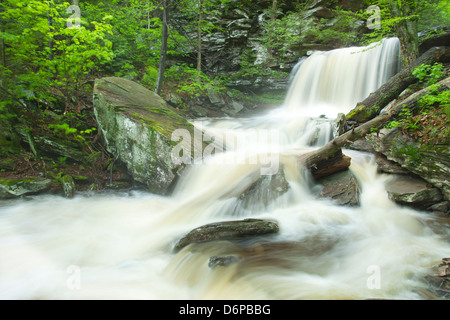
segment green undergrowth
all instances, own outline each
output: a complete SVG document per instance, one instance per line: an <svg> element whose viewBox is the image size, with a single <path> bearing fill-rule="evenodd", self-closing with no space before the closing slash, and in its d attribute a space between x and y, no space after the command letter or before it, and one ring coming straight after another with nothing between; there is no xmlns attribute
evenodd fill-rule
<svg viewBox="0 0 450 320"><path fill-rule="evenodd" d="M397 117L385 126L387 128L393 128L397 127L405 133L413 137L423 145L430 145L449 144L450 130L450 91L442 89L437 83L449 75L447 69L442 63L437 63L433 65L420 65L413 71L413 75L418 79L418 83L414 86L414 90L418 91L424 88L429 88L427 94L418 99L417 103L412 109L403 108Z"/></svg>

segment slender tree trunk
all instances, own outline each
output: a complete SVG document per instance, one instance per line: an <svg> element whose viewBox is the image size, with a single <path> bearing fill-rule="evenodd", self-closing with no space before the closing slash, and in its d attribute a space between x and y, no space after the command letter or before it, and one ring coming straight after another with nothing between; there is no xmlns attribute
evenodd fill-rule
<svg viewBox="0 0 450 320"><path fill-rule="evenodd" d="M168 25L167 23L168 17L167 0L163 0L163 13L162 22L163 22L162 29L162 42L161 46L160 59L158 75L155 90L156 94L160 94L162 90L162 84L163 86L165 68L167 52L168 32Z"/></svg>
<svg viewBox="0 0 450 320"><path fill-rule="evenodd" d="M197 80L200 81L200 77L202 68L202 32L203 12L203 4L204 4L203 0L200 0L199 9L198 31L198 46L197 65Z"/></svg>
<svg viewBox="0 0 450 320"><path fill-rule="evenodd" d="M6 67L6 54L4 38L2 36L0 39L0 66L2 67ZM4 81L2 76L0 76L0 88L3 88L4 84ZM4 30L3 23L4 22L0 21L0 26L2 33ZM3 11L3 7L1 6L0 8L0 12L2 12ZM1 3L4 1L0 0L0 4ZM0 96L1 98L1 93Z"/></svg>
<svg viewBox="0 0 450 320"><path fill-rule="evenodd" d="M278 0L273 0L272 4L271 21L271 27L269 33L269 43L267 53L269 60L272 56L272 45L273 39L272 34L273 36L273 30L276 19L277 7Z"/></svg>
<svg viewBox="0 0 450 320"><path fill-rule="evenodd" d="M272 23L275 22L276 19L277 5L278 0L273 0L272 5L272 12L271 19Z"/></svg>
<svg viewBox="0 0 450 320"><path fill-rule="evenodd" d="M54 47L52 32L53 34L53 20L51 16L51 4L48 0L49 10L47 13L47 18L49 30L50 37L49 38L48 43L49 51L48 58L51 62L54 58L53 49L53 45Z"/></svg>
<svg viewBox="0 0 450 320"><path fill-rule="evenodd" d="M417 5L417 0L403 0L399 1L395 0L391 0L391 14L396 18L404 18L404 20L399 23L396 28L398 37L400 41L402 55L405 65L408 65L412 63L418 58L419 54L418 28Z"/></svg>

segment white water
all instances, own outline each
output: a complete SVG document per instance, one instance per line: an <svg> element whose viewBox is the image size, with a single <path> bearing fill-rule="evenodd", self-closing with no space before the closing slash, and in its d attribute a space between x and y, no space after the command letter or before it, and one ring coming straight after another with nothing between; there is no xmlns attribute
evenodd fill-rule
<svg viewBox="0 0 450 320"><path fill-rule="evenodd" d="M305 61L301 63L286 98L286 104L290 113L306 110L307 114L319 116L318 111L333 118L337 112L349 112L355 105L377 89L400 70L400 46L398 38L391 38L367 47L352 47L324 52L319 51L315 52Z"/></svg>
<svg viewBox="0 0 450 320"><path fill-rule="evenodd" d="M252 142L254 130L274 130L278 133L276 141L268 140L266 144L250 143L245 149L230 150L220 156L222 160L192 166L180 182L172 196L164 197L138 192L115 194L81 194L70 200L54 196L47 196L15 201L0 202L0 299L358 299L377 298L400 299L421 299L420 291L424 285L420 280L430 267L449 255L449 229L439 227L438 217L398 206L389 200L384 187L387 176L377 174L373 158L367 154L345 150L352 158L351 169L362 185L361 206L354 208L336 206L332 201L316 199L310 191L317 186L299 173L296 157L326 142L331 136L331 124L324 119L293 115L286 111L291 105L271 114L251 119L206 119L202 123L209 133L230 139L244 136ZM171 250L176 240L191 229L207 223L247 217L276 219L280 226L280 234L261 240L272 245L224 242L190 246L176 254ZM243 208L236 197L260 176L262 164L248 160L254 155L267 153L274 154L290 185L289 191L266 208L258 201L249 207ZM227 267L208 268L209 257L223 254L243 256L245 260Z"/></svg>

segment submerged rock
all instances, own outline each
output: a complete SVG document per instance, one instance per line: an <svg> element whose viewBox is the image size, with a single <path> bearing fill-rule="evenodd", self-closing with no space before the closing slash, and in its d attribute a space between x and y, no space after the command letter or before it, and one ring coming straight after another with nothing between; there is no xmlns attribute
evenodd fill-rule
<svg viewBox="0 0 450 320"><path fill-rule="evenodd" d="M191 231L180 239L176 244L174 248L175 251L179 251L186 246L193 243L201 243L222 240L232 240L277 233L279 230L279 226L275 222L266 220L256 219L243 219L245 220L227 221L209 224L199 227Z"/></svg>
<svg viewBox="0 0 450 320"><path fill-rule="evenodd" d="M94 111L108 151L116 157L123 163L134 180L147 186L152 193L163 194L168 193L172 184L176 179L179 171L183 168L186 161L174 162L172 156L173 147L178 143L172 140L172 134L178 129L180 133L187 135L186 140L178 136L185 147L183 150L190 150L189 154L182 154L190 160L196 155L202 155L203 143L193 142L197 137L201 139L202 135L194 134L194 126L185 119L173 111L163 99L155 93L136 83L122 78L112 77L96 80L94 90Z"/></svg>
<svg viewBox="0 0 450 320"><path fill-rule="evenodd" d="M235 255L226 255L222 256L216 256L210 257L209 261L208 262L208 266L213 269L214 268L218 266L222 266L224 267L232 265L236 263L241 259L239 256Z"/></svg>
<svg viewBox="0 0 450 320"><path fill-rule="evenodd" d="M254 210L261 210L265 209L275 202L280 197L288 191L290 187L285 175L283 168L280 168L276 174L272 175L265 175L261 176L248 188L238 197L243 207L246 209L250 208Z"/></svg>
<svg viewBox="0 0 450 320"><path fill-rule="evenodd" d="M0 179L0 199L6 199L19 197L27 195L31 195L36 194L47 191L51 186L53 180L40 178L32 177L31 178L15 179Z"/></svg>

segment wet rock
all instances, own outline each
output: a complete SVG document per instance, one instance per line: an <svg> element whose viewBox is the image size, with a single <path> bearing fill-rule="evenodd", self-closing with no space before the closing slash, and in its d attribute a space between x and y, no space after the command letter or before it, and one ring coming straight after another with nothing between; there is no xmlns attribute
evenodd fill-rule
<svg viewBox="0 0 450 320"><path fill-rule="evenodd" d="M399 164L403 168L413 173L434 186L440 189L445 199L449 202L450 198L450 145L422 145L409 136L404 134L397 128L394 129L384 129L380 130L379 134L371 134L366 136L367 141L371 144L375 151L381 153L389 160Z"/></svg>
<svg viewBox="0 0 450 320"><path fill-rule="evenodd" d="M389 160L387 158L380 154L376 154L375 159L377 166L377 168L379 172L396 174L410 174L410 171L401 167L399 164Z"/></svg>
<svg viewBox="0 0 450 320"><path fill-rule="evenodd" d="M36 156L41 155L46 155L52 157L64 157L80 163L84 163L88 162L88 155L82 151L83 147L81 143L75 139L73 139L66 137L50 136L38 134L30 134L24 126L18 125L15 129L21 137L23 142L28 145L32 151Z"/></svg>
<svg viewBox="0 0 450 320"><path fill-rule="evenodd" d="M201 243L222 240L233 240L278 233L279 229L278 224L272 221L257 219L246 219L242 220L221 222L204 225L191 231L180 239L176 244L174 248L175 251L179 251L186 246L193 243Z"/></svg>
<svg viewBox="0 0 450 320"><path fill-rule="evenodd" d="M443 197L439 189L431 186L425 181L422 179L408 176L394 175L386 184L386 189L390 199L399 203L405 204L424 209L429 207L432 204L441 201Z"/></svg>
<svg viewBox="0 0 450 320"><path fill-rule="evenodd" d="M375 153L375 151L371 144L364 138L363 138L355 141L348 146L348 149L360 151L362 152Z"/></svg>
<svg viewBox="0 0 450 320"><path fill-rule="evenodd" d="M0 199L6 199L19 197L29 195L38 194L46 191L50 188L52 184L52 180L40 178L32 177L31 178L15 179L0 179Z"/></svg>
<svg viewBox="0 0 450 320"><path fill-rule="evenodd" d="M239 257L235 255L225 255L223 256L214 256L209 259L208 266L213 269L214 268L218 266L222 266L224 267L232 265L236 263L240 260L240 257Z"/></svg>
<svg viewBox="0 0 450 320"><path fill-rule="evenodd" d="M76 188L74 180L71 175L66 175L62 177L60 181L63 189L64 194L66 198L73 198L75 194L76 190Z"/></svg>
<svg viewBox="0 0 450 320"><path fill-rule="evenodd" d="M442 201L444 202L439 202L429 207L428 210L431 211L441 213L445 213L450 214L450 202L448 201Z"/></svg>
<svg viewBox="0 0 450 320"><path fill-rule="evenodd" d="M441 263L433 267L431 273L425 276L424 280L429 284L428 291L432 294L437 298L446 299L450 299L450 258L444 258Z"/></svg>
<svg viewBox="0 0 450 320"><path fill-rule="evenodd" d="M333 125L334 131L333 133L334 137L337 137L341 135L347 131L347 124L346 115L342 113L339 113L335 121L334 122L334 127Z"/></svg>
<svg viewBox="0 0 450 320"><path fill-rule="evenodd" d="M187 161L174 162L172 156L174 146L179 145L180 149L191 151L181 156L191 159L196 155L201 155L203 150L195 150L204 147L203 142L195 143L196 137L202 138L202 134L193 134L197 129L185 119L172 110L162 98L153 92L134 82L122 78L111 77L96 80L94 90L94 111L108 151L116 157L127 169L133 180L143 184L148 187L149 191L158 194L167 194L176 178L177 174ZM178 136L180 142L172 141L172 134L177 130L182 131L186 138Z"/></svg>
<svg viewBox="0 0 450 320"><path fill-rule="evenodd" d="M281 167L276 174L272 175L265 175L261 176L247 189L239 196L239 200L244 208L252 208L253 210L257 210L264 209L270 206L274 201L280 197L288 191L290 187L285 175L284 171Z"/></svg>
<svg viewBox="0 0 450 320"><path fill-rule="evenodd" d="M321 178L316 181L319 186L319 190L316 191L316 195L321 198L325 198L334 200L337 205L346 206L360 206L360 195L361 189L359 183L356 178L351 171L347 170L345 171L339 172L326 177Z"/></svg>

